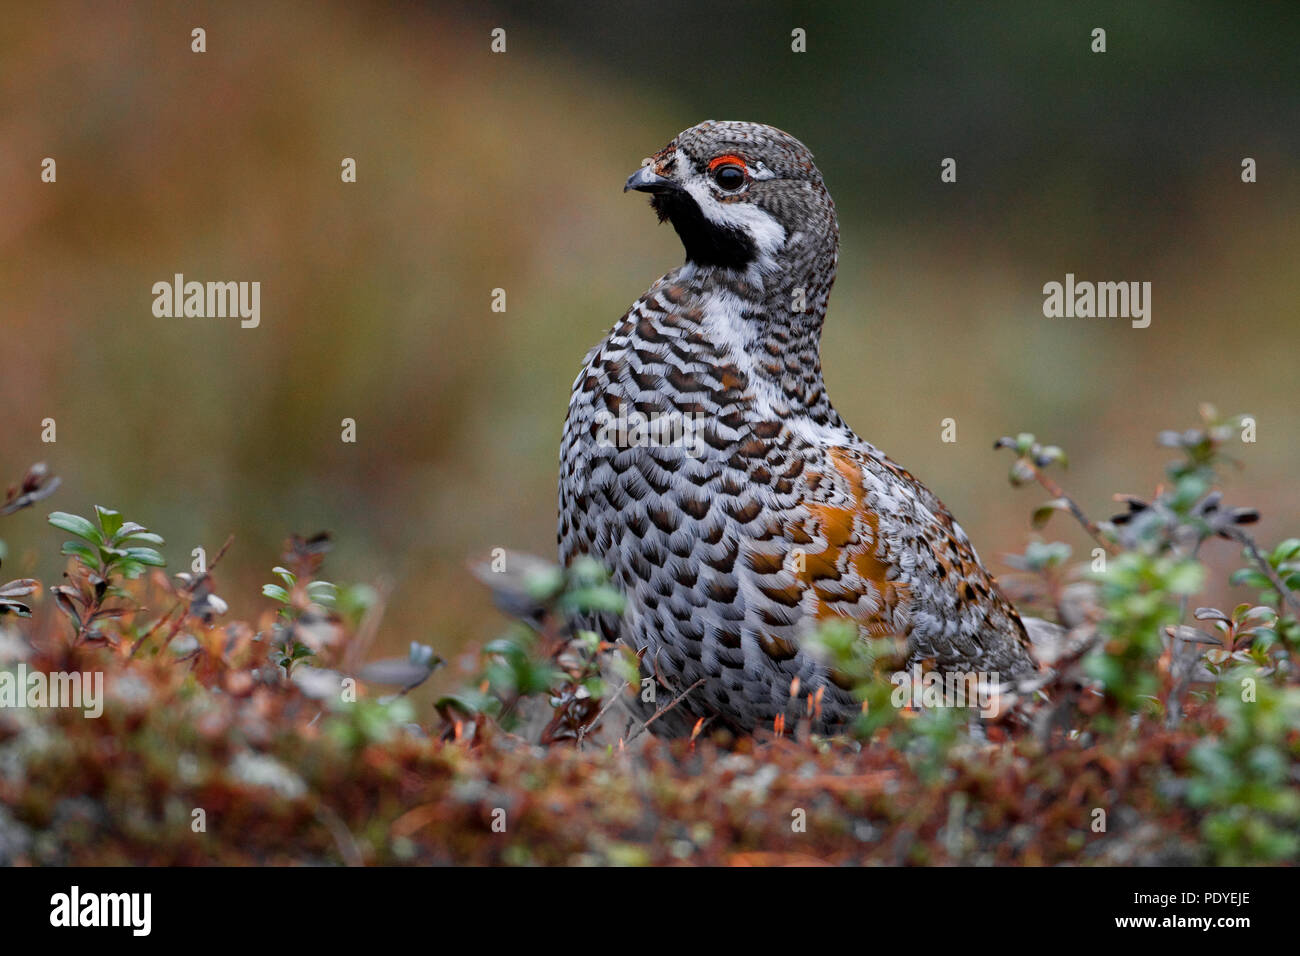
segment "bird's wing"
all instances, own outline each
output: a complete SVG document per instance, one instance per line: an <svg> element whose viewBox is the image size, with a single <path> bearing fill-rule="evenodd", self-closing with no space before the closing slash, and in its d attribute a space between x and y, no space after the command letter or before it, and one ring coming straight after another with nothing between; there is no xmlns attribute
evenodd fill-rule
<svg viewBox="0 0 1300 956"><path fill-rule="evenodd" d="M1015 610L980 561L966 535L937 497L897 465L870 447L832 446L800 475L800 505L790 510L781 527L787 554L773 576L773 549L756 548L748 563L760 576L757 593L814 620L845 618L856 621L867 634L907 636L913 657L932 658L942 666L1029 666L1025 631ZM789 650L786 635L777 632L766 642L776 657Z"/></svg>

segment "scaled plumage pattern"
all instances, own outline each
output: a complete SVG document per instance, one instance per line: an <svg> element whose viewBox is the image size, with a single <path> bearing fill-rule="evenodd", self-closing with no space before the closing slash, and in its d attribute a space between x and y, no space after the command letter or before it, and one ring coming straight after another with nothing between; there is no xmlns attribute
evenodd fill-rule
<svg viewBox="0 0 1300 956"><path fill-rule="evenodd" d="M659 219L671 221L686 248L686 263L657 280L590 353L573 387L560 454L559 549L562 564L586 554L603 563L627 598L627 613L588 623L643 652L642 673L656 682L659 706L703 680L650 729L665 735L687 734L700 717L739 733L808 717L808 697L821 694L813 730L830 733L860 710L849 688L805 645L808 633L830 617L854 621L864 636L906 636L909 658L941 669L995 673L1006 679L1035 670L1023 623L948 510L925 486L850 429L832 407L823 384L818 345L837 262L838 228L834 205L808 149L783 131L754 123L706 121L681 133L628 180L626 188L650 193Z"/></svg>

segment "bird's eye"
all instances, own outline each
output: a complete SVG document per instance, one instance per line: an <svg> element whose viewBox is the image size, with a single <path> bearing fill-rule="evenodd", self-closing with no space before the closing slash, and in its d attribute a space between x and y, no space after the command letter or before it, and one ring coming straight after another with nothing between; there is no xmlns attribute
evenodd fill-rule
<svg viewBox="0 0 1300 956"><path fill-rule="evenodd" d="M742 187L746 180L745 170L738 165L732 164L718 166L712 173L714 180L719 187L728 191L734 191Z"/></svg>

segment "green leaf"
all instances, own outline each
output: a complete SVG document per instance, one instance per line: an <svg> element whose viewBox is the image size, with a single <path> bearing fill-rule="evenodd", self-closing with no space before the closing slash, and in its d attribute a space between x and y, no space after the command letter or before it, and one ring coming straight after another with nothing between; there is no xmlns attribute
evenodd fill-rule
<svg viewBox="0 0 1300 956"><path fill-rule="evenodd" d="M100 567L100 556L96 550L88 545L77 541L65 541L61 548L61 554L76 557L89 567L96 568Z"/></svg>
<svg viewBox="0 0 1300 956"><path fill-rule="evenodd" d="M602 584L608 580L608 575L603 565L595 559L588 556L583 556L574 560L568 569L569 577L576 586L586 586Z"/></svg>
<svg viewBox="0 0 1300 956"><path fill-rule="evenodd" d="M544 601L551 598L561 590L564 584L564 570L556 566L548 566L544 568L530 570L524 577L524 588L530 597L538 601Z"/></svg>
<svg viewBox="0 0 1300 956"><path fill-rule="evenodd" d="M272 569L273 573L280 577L285 583L287 587L292 588L296 582L296 575L281 566L277 566Z"/></svg>
<svg viewBox="0 0 1300 956"><path fill-rule="evenodd" d="M497 638L485 645L483 649L483 654L496 654L511 657L523 654L524 650L519 644L507 638Z"/></svg>
<svg viewBox="0 0 1300 956"><path fill-rule="evenodd" d="M265 584L262 589L263 595L283 603L288 604L290 600L288 592L283 587L273 584Z"/></svg>
<svg viewBox="0 0 1300 956"><path fill-rule="evenodd" d="M1295 556L1300 553L1300 538L1289 538L1278 544L1269 557L1270 561L1275 567Z"/></svg>
<svg viewBox="0 0 1300 956"><path fill-rule="evenodd" d="M157 551L151 548L143 548L134 547L125 549L128 560L149 566L158 567L164 567L166 563L162 555Z"/></svg>
<svg viewBox="0 0 1300 956"><path fill-rule="evenodd" d="M1063 542L1049 542L1031 541L1026 548L1024 555L1024 561L1026 569L1035 572L1040 572L1048 568L1056 567L1068 560L1071 554L1071 548Z"/></svg>
<svg viewBox="0 0 1300 956"><path fill-rule="evenodd" d="M1252 568L1242 568L1232 573L1229 579L1230 585L1246 585L1256 588L1265 588L1270 586L1270 582L1264 575Z"/></svg>
<svg viewBox="0 0 1300 956"><path fill-rule="evenodd" d="M582 612L606 612L621 614L625 607L625 599L617 590L604 586L582 587L568 592L561 598L560 605L564 610Z"/></svg>
<svg viewBox="0 0 1300 956"><path fill-rule="evenodd" d="M426 667L432 670L446 662L435 652L432 646L412 641L409 648L408 657L410 662Z"/></svg>
<svg viewBox="0 0 1300 956"><path fill-rule="evenodd" d="M104 533L105 538L110 538L115 535L122 526L123 520L119 512L96 505L95 510Z"/></svg>
<svg viewBox="0 0 1300 956"><path fill-rule="evenodd" d="M129 580L133 580L142 576L145 570L145 566L137 562L125 558L113 566L114 570L120 572L122 576Z"/></svg>
<svg viewBox="0 0 1300 956"><path fill-rule="evenodd" d="M48 517L49 523L55 527L80 537L95 544L104 544L104 539L99 530L88 520L80 516L63 512L53 512Z"/></svg>
<svg viewBox="0 0 1300 956"><path fill-rule="evenodd" d="M1045 526L1055 512L1069 510L1068 505L1064 499L1056 499L1045 503L1036 508L1032 514L1031 521L1034 528L1041 528Z"/></svg>
<svg viewBox="0 0 1300 956"><path fill-rule="evenodd" d="M1170 503L1171 507L1180 512L1184 512L1201 499L1209 491L1209 482L1199 474L1188 474L1179 479L1176 484Z"/></svg>
<svg viewBox="0 0 1300 956"><path fill-rule="evenodd" d="M1256 606L1248 610L1242 619L1243 623L1265 620L1270 622L1276 620L1277 616L1277 612L1270 608L1262 606Z"/></svg>
<svg viewBox="0 0 1300 956"><path fill-rule="evenodd" d="M336 600L338 593L338 588L333 583L325 581L312 581L306 587L306 593L310 600L323 605L332 606Z"/></svg>
<svg viewBox="0 0 1300 956"><path fill-rule="evenodd" d="M1041 457L1048 461L1054 461L1060 463L1063 468L1068 468L1068 458L1064 451L1058 446L1053 445L1043 446L1040 452Z"/></svg>
<svg viewBox="0 0 1300 956"><path fill-rule="evenodd" d="M1018 487L1031 481L1034 480L1035 473L1031 465L1022 459L1017 459L1011 467L1009 474L1010 483L1014 486Z"/></svg>
<svg viewBox="0 0 1300 956"><path fill-rule="evenodd" d="M119 534L115 541L116 544L123 544L127 542L139 542L156 545L162 545L166 542L161 536L143 529L126 534Z"/></svg>

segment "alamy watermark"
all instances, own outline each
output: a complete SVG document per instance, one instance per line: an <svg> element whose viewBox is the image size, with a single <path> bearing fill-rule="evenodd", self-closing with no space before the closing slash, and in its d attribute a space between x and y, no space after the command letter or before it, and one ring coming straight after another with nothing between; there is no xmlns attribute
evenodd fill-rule
<svg viewBox="0 0 1300 956"><path fill-rule="evenodd" d="M55 893L50 900L51 910L49 920L51 926L58 928L92 927L129 928L136 937L149 936L151 931L152 894L147 892L117 893L82 892L78 885L72 885L68 893Z"/></svg>
<svg viewBox="0 0 1300 956"><path fill-rule="evenodd" d="M1151 322L1151 282L1106 282L1076 281L1073 273L1067 273L1064 283L1052 281L1043 285L1043 316L1051 318L1067 317L1092 318L1129 318L1133 328L1147 328Z"/></svg>
<svg viewBox="0 0 1300 956"><path fill-rule="evenodd" d="M596 440L599 447L623 449L652 446L682 448L688 457L699 458L703 451L703 435L707 416L702 413L682 413L678 412L645 414L630 407L625 403L620 406L617 416L603 408L596 413Z"/></svg>
<svg viewBox="0 0 1300 956"><path fill-rule="evenodd" d="M103 671L89 672L45 672L37 670L28 671L25 664L19 663L14 671L0 671L0 709L33 708L60 708L81 709L87 718L95 719L102 715L104 703L104 675Z"/></svg>
<svg viewBox="0 0 1300 956"><path fill-rule="evenodd" d="M239 317L241 328L256 328L260 323L260 281L211 281L204 283L196 281L185 281L183 274L177 273L171 282L163 280L153 284L151 293L155 296L152 311L154 316L165 318L195 317L202 318L218 318Z"/></svg>
<svg viewBox="0 0 1300 956"><path fill-rule="evenodd" d="M895 685L890 701L896 709L910 706L916 709L949 708L976 708L982 718L995 718L1000 710L999 673L955 671L941 672L932 670L923 672L919 664L914 664L911 669L893 673L889 680Z"/></svg>

